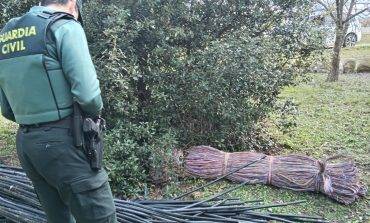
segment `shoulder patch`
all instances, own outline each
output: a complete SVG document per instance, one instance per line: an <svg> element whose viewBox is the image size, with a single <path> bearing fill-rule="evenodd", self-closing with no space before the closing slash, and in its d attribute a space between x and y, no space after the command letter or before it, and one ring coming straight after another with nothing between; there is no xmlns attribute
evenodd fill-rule
<svg viewBox="0 0 370 223"><path fill-rule="evenodd" d="M3 30L5 30L7 26L11 25L12 24L17 22L21 17L16 17L11 19L4 25L4 26L1 30L0 28L0 32Z"/></svg>
<svg viewBox="0 0 370 223"><path fill-rule="evenodd" d="M57 21L52 24L50 28L53 32L55 31L66 24L72 22L78 22L72 19L61 19Z"/></svg>

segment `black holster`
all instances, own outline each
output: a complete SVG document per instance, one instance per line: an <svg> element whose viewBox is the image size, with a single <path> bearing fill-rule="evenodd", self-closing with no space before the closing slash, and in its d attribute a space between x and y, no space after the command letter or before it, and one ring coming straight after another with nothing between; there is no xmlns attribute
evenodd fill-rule
<svg viewBox="0 0 370 223"><path fill-rule="evenodd" d="M78 104L74 103L73 133L75 147L82 148L86 155L90 163L91 169L95 171L102 169L104 144L103 139L103 132L105 129L105 121L103 118L99 117L93 120L92 118L86 118L84 117Z"/></svg>

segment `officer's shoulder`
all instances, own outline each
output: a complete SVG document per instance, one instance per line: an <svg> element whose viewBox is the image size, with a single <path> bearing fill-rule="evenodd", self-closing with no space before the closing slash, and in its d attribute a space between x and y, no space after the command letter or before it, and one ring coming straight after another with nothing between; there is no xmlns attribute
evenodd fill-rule
<svg viewBox="0 0 370 223"><path fill-rule="evenodd" d="M63 18L54 22L52 26L51 25L51 30L54 32L58 31L59 32L64 32L68 31L73 32L84 30L83 29L80 23L77 21L73 19L67 19Z"/></svg>
<svg viewBox="0 0 370 223"><path fill-rule="evenodd" d="M17 22L21 17L17 17L10 19L8 22L9 24Z"/></svg>
<svg viewBox="0 0 370 223"><path fill-rule="evenodd" d="M17 22L21 17L16 17L11 19L5 24L4 28ZM1 32L1 27L0 30Z"/></svg>

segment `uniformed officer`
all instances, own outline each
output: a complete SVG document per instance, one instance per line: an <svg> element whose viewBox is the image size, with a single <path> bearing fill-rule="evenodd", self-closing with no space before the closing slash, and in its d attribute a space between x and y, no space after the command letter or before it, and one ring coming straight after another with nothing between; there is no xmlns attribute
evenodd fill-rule
<svg viewBox="0 0 370 223"><path fill-rule="evenodd" d="M72 222L87 223L97 223L116 222L115 208L107 174L104 170L95 171L91 169L85 154L81 149L75 147L73 143L71 120L73 99L77 101L84 112L90 116L97 116L102 108L102 102L99 85L94 67L90 56L84 31L80 23L75 18L82 22L79 12L82 6L81 0L43 0L39 6L34 7L22 17L13 19L8 22L0 33L0 97L1 111L4 117L20 124L16 139L18 157L24 170L32 181L41 203L47 215L48 223L68 223Z"/></svg>

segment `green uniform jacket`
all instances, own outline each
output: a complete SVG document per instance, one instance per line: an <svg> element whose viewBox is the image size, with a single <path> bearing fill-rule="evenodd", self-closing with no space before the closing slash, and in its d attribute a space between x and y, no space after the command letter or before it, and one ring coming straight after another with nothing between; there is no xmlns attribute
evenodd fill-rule
<svg viewBox="0 0 370 223"><path fill-rule="evenodd" d="M99 82L97 78L95 69L91 59L84 30L80 24L74 20L70 19L62 19L54 23L49 30L48 35L47 49L48 53L44 57L45 63L45 67L49 74L50 84L53 89L54 99L57 103L56 107L50 106L50 94L41 92L37 92L41 82L36 74L32 74L32 67L21 65L29 63L29 58L25 57L13 58L0 61L0 98L1 112L4 117L20 124L33 124L54 121L65 117L72 114L72 103L74 98L80 104L83 111L92 116L98 115L103 106L100 93ZM35 6L28 12L36 16L40 13L46 12L54 13L52 9L40 6ZM30 74L28 78L13 78L19 73L25 73L25 69L29 70ZM19 17L8 22L4 29L16 22ZM28 100L29 95L38 95ZM5 53L8 48L3 48ZM35 77L30 80L30 76Z"/></svg>

